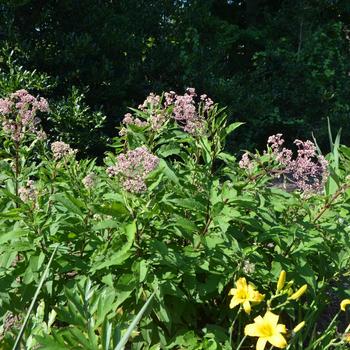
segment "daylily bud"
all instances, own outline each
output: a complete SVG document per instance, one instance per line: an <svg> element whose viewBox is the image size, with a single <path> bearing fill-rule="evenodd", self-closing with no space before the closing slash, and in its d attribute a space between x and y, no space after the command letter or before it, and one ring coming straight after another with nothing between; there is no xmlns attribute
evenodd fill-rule
<svg viewBox="0 0 350 350"><path fill-rule="evenodd" d="M293 333L297 333L299 331L304 327L305 323L305 321L300 322L295 328L294 326Z"/></svg>
<svg viewBox="0 0 350 350"><path fill-rule="evenodd" d="M277 292L281 291L283 288L285 284L286 276L286 271L282 270L280 273L277 285Z"/></svg>
<svg viewBox="0 0 350 350"><path fill-rule="evenodd" d="M287 299L292 300L297 300L306 292L307 288L307 284L304 284L304 285Z"/></svg>
<svg viewBox="0 0 350 350"><path fill-rule="evenodd" d="M340 305L340 309L343 311L347 310L346 309L346 306L349 305L350 305L350 299L346 299L342 300L342 301Z"/></svg>

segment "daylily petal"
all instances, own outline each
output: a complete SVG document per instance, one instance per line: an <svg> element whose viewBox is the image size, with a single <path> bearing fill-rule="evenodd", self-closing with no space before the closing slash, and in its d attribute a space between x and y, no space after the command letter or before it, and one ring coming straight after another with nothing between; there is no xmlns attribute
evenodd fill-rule
<svg viewBox="0 0 350 350"><path fill-rule="evenodd" d="M237 290L236 288L232 288L232 290L231 288L228 294L229 295L235 295L235 294Z"/></svg>
<svg viewBox="0 0 350 350"><path fill-rule="evenodd" d="M345 311L346 310L346 306L349 305L350 305L350 299L345 299L341 302L340 307L342 311Z"/></svg>
<svg viewBox="0 0 350 350"><path fill-rule="evenodd" d="M231 300L229 307L232 309L233 308L240 304L241 304L240 300L237 300L237 299L233 297Z"/></svg>
<svg viewBox="0 0 350 350"><path fill-rule="evenodd" d="M279 333L287 333L286 326L282 324L277 324L276 328Z"/></svg>
<svg viewBox="0 0 350 350"><path fill-rule="evenodd" d="M278 348L284 348L288 345L287 344L286 340L281 334L277 333L274 335L269 337L268 340L272 345Z"/></svg>
<svg viewBox="0 0 350 350"><path fill-rule="evenodd" d="M259 338L256 345L256 350L264 350L267 342L268 341L264 338Z"/></svg>
<svg viewBox="0 0 350 350"><path fill-rule="evenodd" d="M261 334L257 327L255 323L253 323L245 326L244 333L246 336L257 337L261 336Z"/></svg>
<svg viewBox="0 0 350 350"><path fill-rule="evenodd" d="M253 300L250 300L258 303L261 302L265 297L265 295L260 293L257 290L254 295Z"/></svg>
<svg viewBox="0 0 350 350"><path fill-rule="evenodd" d="M265 320L261 317L263 316L258 315L260 316L255 317L254 320L255 323L263 322Z"/></svg>
<svg viewBox="0 0 350 350"><path fill-rule="evenodd" d="M254 287L250 284L248 284L247 289L248 298L252 298L253 299L256 292L254 289Z"/></svg>
<svg viewBox="0 0 350 350"><path fill-rule="evenodd" d="M276 327L278 322L279 316L272 313L273 312L267 311L265 315L264 316L264 320L265 320L270 323L273 327Z"/></svg>
<svg viewBox="0 0 350 350"><path fill-rule="evenodd" d="M247 283L245 277L241 277L243 278L239 278L236 282L237 289L245 289L246 291L247 287Z"/></svg>
<svg viewBox="0 0 350 350"><path fill-rule="evenodd" d="M244 311L248 314L250 314L251 310L251 306L249 301L247 299L243 304Z"/></svg>

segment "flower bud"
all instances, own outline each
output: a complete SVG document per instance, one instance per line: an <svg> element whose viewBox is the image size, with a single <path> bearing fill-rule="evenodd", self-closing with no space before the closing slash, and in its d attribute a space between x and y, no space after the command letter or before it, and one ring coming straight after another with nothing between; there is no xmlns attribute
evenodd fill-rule
<svg viewBox="0 0 350 350"><path fill-rule="evenodd" d="M341 311L345 311L346 310L346 306L349 305L350 305L350 299L345 299L341 301L340 307Z"/></svg>
<svg viewBox="0 0 350 350"><path fill-rule="evenodd" d="M286 271L282 270L280 273L277 285L277 292L281 291L283 288L285 284L286 276Z"/></svg>
<svg viewBox="0 0 350 350"><path fill-rule="evenodd" d="M296 333L302 329L305 325L305 321L300 322L295 328L294 326L293 333Z"/></svg>
<svg viewBox="0 0 350 350"><path fill-rule="evenodd" d="M287 299L291 300L297 300L306 292L307 288L307 284L305 284L300 288L293 294Z"/></svg>

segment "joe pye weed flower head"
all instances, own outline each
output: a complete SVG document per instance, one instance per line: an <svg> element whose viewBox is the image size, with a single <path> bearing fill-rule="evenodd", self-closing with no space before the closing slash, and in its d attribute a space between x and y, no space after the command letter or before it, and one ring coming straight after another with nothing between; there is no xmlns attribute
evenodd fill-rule
<svg viewBox="0 0 350 350"><path fill-rule="evenodd" d="M43 98L36 98L30 94L26 90L22 89L15 92L6 98L0 99L0 118L3 130L12 140L18 143L28 134L35 135L42 139L43 133L39 128L40 120L37 116L38 112L49 112L49 106L47 100Z"/></svg>
<svg viewBox="0 0 350 350"><path fill-rule="evenodd" d="M285 141L280 133L269 137L267 143L270 152L265 152L265 155L270 155L270 162L274 163L274 169L264 168L265 173L278 177L283 176L287 181L295 186L295 188L301 190L304 195L308 195L322 192L324 186L329 176L328 161L321 155L317 153L315 144L309 140L304 141L297 139L294 142L297 148L296 155L293 155L293 151L283 146ZM261 164L260 155L250 156L246 151L239 162L240 168L245 169L249 174L256 164L257 165Z"/></svg>
<svg viewBox="0 0 350 350"><path fill-rule="evenodd" d="M65 143L65 142L60 141L56 141L51 144L51 150L53 154L54 159L57 161L69 156L75 156L77 152L77 150L76 149L72 149L70 145Z"/></svg>
<svg viewBox="0 0 350 350"><path fill-rule="evenodd" d="M158 165L159 161L158 157L155 156L149 152L145 146L134 149L135 150L130 150L125 153L118 155L116 164L107 168L107 172L110 177L116 176L120 177L122 186L126 191L134 193L139 193L144 192L147 188L145 181L148 174L154 170Z"/></svg>

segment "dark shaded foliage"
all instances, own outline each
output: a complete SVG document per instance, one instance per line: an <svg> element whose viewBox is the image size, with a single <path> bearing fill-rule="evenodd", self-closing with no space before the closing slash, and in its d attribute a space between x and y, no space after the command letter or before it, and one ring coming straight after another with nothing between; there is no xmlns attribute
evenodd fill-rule
<svg viewBox="0 0 350 350"><path fill-rule="evenodd" d="M84 0L18 0L2 2L0 6L1 18L0 40L5 45L22 50L21 63L29 70L35 69L57 79L57 84L50 90L51 98L62 100L72 86L86 92L87 103L94 110L102 109L107 118L105 133L110 136L115 135L115 126L129 106L138 105L147 93L173 89L179 91L191 85L213 97L219 103L227 106L232 118L247 122L247 127L243 128L232 146L252 149L263 146L268 135L282 130L291 139L298 137L309 137L313 131L323 146L327 145L326 118L330 118L335 129L345 125L349 119L349 26L350 4L345 0L268 1L264 0L229 1L225 0L143 0ZM344 141L350 136L346 129Z"/></svg>

